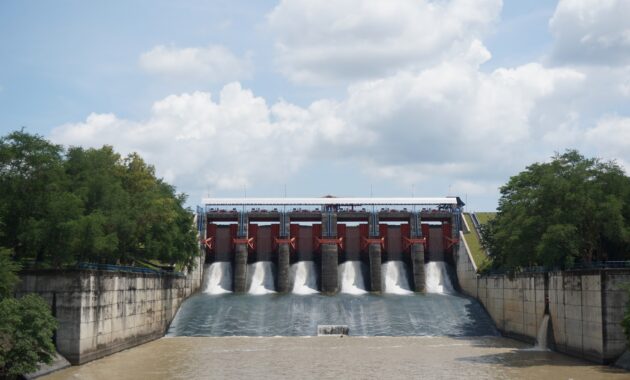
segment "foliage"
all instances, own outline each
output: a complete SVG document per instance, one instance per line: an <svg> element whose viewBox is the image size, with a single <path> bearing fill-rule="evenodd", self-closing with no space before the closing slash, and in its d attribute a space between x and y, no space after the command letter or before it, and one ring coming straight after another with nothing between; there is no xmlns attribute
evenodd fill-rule
<svg viewBox="0 0 630 380"><path fill-rule="evenodd" d="M626 284L626 289L628 296L628 301L626 304L626 308L621 324L623 328L626 338L627 347L630 348L630 284Z"/></svg>
<svg viewBox="0 0 630 380"><path fill-rule="evenodd" d="M7 249L0 248L0 299L5 298L11 296L15 284L20 280L16 274L20 267L10 256L10 251Z"/></svg>
<svg viewBox="0 0 630 380"><path fill-rule="evenodd" d="M10 377L35 371L39 362L51 363L55 352L55 348L51 338L57 325L55 318L51 314L48 306L38 295L30 294L18 299L8 298L0 299L0 377Z"/></svg>
<svg viewBox="0 0 630 380"><path fill-rule="evenodd" d="M41 297L31 294L19 299L11 297L15 284L20 280L16 274L20 267L10 258L10 251L6 249L0 249L0 378L10 378L36 370L39 362L50 363L56 350L51 339L57 323L48 306Z"/></svg>
<svg viewBox="0 0 630 380"><path fill-rule="evenodd" d="M154 168L135 153L123 158L107 145L99 149L70 148L66 151L60 146L51 143L39 136L16 131L0 139L0 205L4 205L0 210L0 246L10 247L15 253L15 259L27 262L34 261L37 266L60 267L81 261L117 264L131 264L135 261L157 259L164 263L192 268L196 252L196 236L192 222L192 212L184 207L186 196L176 194L175 188L156 177Z"/></svg>
<svg viewBox="0 0 630 380"><path fill-rule="evenodd" d="M630 180L616 163L585 158L576 151L571 150L561 154L556 154L549 163L536 163L512 178L502 187L497 216L482 229L482 241L492 257L494 266L514 271L527 266L539 266L568 268L577 263L608 260L624 260L630 257Z"/></svg>

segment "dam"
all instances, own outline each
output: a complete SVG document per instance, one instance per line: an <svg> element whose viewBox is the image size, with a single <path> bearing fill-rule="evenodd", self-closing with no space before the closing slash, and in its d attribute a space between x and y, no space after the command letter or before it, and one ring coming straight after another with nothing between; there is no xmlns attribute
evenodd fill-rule
<svg viewBox="0 0 630 380"><path fill-rule="evenodd" d="M430 198L329 198L205 198L205 208L198 210L198 226L209 274L207 291L212 294L229 292L262 294L271 292L304 294L319 292L326 294L345 293L380 292L400 294L425 291L425 263L432 261L453 263L453 252L457 249L463 203L458 197Z"/></svg>
<svg viewBox="0 0 630 380"><path fill-rule="evenodd" d="M450 263L457 245L463 204L459 198L329 198L275 199L208 199L199 227L206 259L205 277L200 292L184 302L169 329L167 336L309 336L315 334L318 325L347 325L351 336L484 336L497 334L494 324L478 302L457 294Z"/></svg>

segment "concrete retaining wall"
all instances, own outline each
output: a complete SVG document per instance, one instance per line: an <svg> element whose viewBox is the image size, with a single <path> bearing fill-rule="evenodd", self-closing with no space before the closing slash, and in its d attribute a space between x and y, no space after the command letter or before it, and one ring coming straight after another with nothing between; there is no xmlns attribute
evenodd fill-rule
<svg viewBox="0 0 630 380"><path fill-rule="evenodd" d="M464 293L478 299L484 306L499 329L504 335L531 342L535 341L545 309L545 295L549 297L549 308L552 344L555 350L592 361L607 364L617 359L626 349L625 337L620 324L628 301L628 296L623 286L630 283L630 269L604 269L600 270L555 272L518 275L511 279L504 275L478 276L462 234L459 241L463 241L455 255L456 271L461 288Z"/></svg>
<svg viewBox="0 0 630 380"><path fill-rule="evenodd" d="M164 335L181 302L199 288L203 273L203 264L201 261L196 270L185 276L86 270L71 270L57 271L47 270L23 272L21 284L17 288L18 297L27 293L38 293L50 304L59 323L55 338L58 351L74 365L84 363L158 338Z"/></svg>

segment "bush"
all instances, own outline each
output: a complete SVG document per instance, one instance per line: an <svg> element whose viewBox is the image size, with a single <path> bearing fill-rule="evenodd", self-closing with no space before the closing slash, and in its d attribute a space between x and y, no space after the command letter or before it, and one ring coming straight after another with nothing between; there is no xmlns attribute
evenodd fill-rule
<svg viewBox="0 0 630 380"><path fill-rule="evenodd" d="M20 299L10 298L5 298L0 301L0 377L9 378L37 370L39 362L50 363L54 357L55 349L52 338L57 322L51 314L48 306L40 296L30 294Z"/></svg>

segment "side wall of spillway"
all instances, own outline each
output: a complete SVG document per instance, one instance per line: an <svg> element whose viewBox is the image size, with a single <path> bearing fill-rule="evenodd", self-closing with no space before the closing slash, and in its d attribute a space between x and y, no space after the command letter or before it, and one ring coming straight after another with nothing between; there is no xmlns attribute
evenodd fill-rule
<svg viewBox="0 0 630 380"><path fill-rule="evenodd" d="M460 237L462 243L455 255L457 277L462 291L480 301L493 319L498 329L505 335L534 343L546 309L545 301L547 297L551 331L550 338L552 347L558 351L599 363L607 364L616 360L626 350L626 343L621 324L628 298L624 285L630 282L630 269L605 269L581 271L559 271L555 272L519 274L512 278L506 275L478 275L462 233Z"/></svg>
<svg viewBox="0 0 630 380"><path fill-rule="evenodd" d="M159 338L163 336L182 302L200 287L203 276L203 256L198 261L196 269L186 275L83 270L45 271L41 270L24 272L21 276L21 282L16 290L16 295L21 296L30 293L37 293L47 301L59 323L55 339L57 350L74 365L81 364Z"/></svg>

